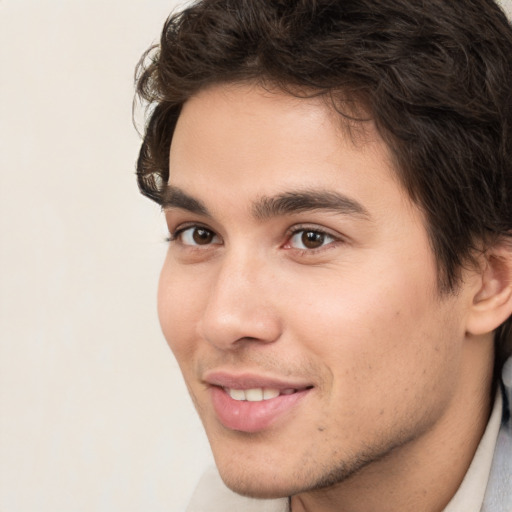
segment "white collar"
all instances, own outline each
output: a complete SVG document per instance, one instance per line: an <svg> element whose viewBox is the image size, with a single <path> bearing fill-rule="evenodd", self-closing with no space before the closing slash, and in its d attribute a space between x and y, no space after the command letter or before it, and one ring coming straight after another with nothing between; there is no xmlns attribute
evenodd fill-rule
<svg viewBox="0 0 512 512"><path fill-rule="evenodd" d="M503 397L499 385L491 414L486 428L467 472L458 490L442 512L480 512L483 502L492 464L497 439L501 423L503 404Z"/></svg>

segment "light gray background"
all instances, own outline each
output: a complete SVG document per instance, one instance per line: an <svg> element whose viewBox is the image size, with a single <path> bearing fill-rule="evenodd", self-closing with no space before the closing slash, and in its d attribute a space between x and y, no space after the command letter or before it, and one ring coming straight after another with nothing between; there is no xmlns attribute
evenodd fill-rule
<svg viewBox="0 0 512 512"><path fill-rule="evenodd" d="M203 469L212 462L207 442L189 400L178 369L159 330L155 307L157 278L166 247L164 225L158 207L138 195L134 177L134 165L140 141L131 123L134 66L142 52L158 38L164 19L176 4L175 0L74 0L0 0L0 512L182 511ZM504 7L512 13L512 0L503 0Z"/></svg>

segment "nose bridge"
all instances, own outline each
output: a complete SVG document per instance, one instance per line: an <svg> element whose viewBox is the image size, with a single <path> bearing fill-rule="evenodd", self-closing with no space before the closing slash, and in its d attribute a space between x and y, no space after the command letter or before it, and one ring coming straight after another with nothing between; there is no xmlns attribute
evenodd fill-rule
<svg viewBox="0 0 512 512"><path fill-rule="evenodd" d="M240 340L249 340L267 343L274 341L279 337L280 330L277 312L273 306L270 297L272 289L271 269L262 256L249 248L241 246L226 251L219 264L215 278L212 283L204 312L200 324L201 334L206 340L220 348L226 349L235 347Z"/></svg>

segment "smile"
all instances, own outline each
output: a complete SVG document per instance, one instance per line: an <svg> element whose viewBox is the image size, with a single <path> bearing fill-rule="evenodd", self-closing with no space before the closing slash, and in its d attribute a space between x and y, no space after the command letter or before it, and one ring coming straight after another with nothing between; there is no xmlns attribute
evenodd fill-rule
<svg viewBox="0 0 512 512"><path fill-rule="evenodd" d="M278 397L281 395L290 395L295 393L299 390L291 388L282 390L271 388L255 388L243 390L244 389L239 389L225 388L226 393L234 400L241 401L258 402L266 400L270 400Z"/></svg>
<svg viewBox="0 0 512 512"><path fill-rule="evenodd" d="M287 421L297 412L299 405L313 388L297 389L288 388L282 391L270 388L270 393L266 393L267 398L264 398L265 388L252 388L243 390L213 386L210 390L211 402L217 419L226 429L240 432L253 433L259 432L276 427Z"/></svg>
<svg viewBox="0 0 512 512"><path fill-rule="evenodd" d="M294 382L249 374L239 375L227 374L223 372L213 372L208 374L205 380L208 385L208 389L211 402L216 419L227 430L249 433L257 433L273 428L278 428L280 424L287 421L298 412L300 404L314 388L310 383Z"/></svg>

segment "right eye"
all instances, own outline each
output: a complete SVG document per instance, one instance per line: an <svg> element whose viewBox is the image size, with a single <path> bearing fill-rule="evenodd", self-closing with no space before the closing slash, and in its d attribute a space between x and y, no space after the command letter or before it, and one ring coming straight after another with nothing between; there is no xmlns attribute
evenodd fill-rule
<svg viewBox="0 0 512 512"><path fill-rule="evenodd" d="M193 226L181 229L174 233L171 238L171 242L176 240L184 245L189 246L204 246L221 243L219 237L212 231L206 228L199 226Z"/></svg>

